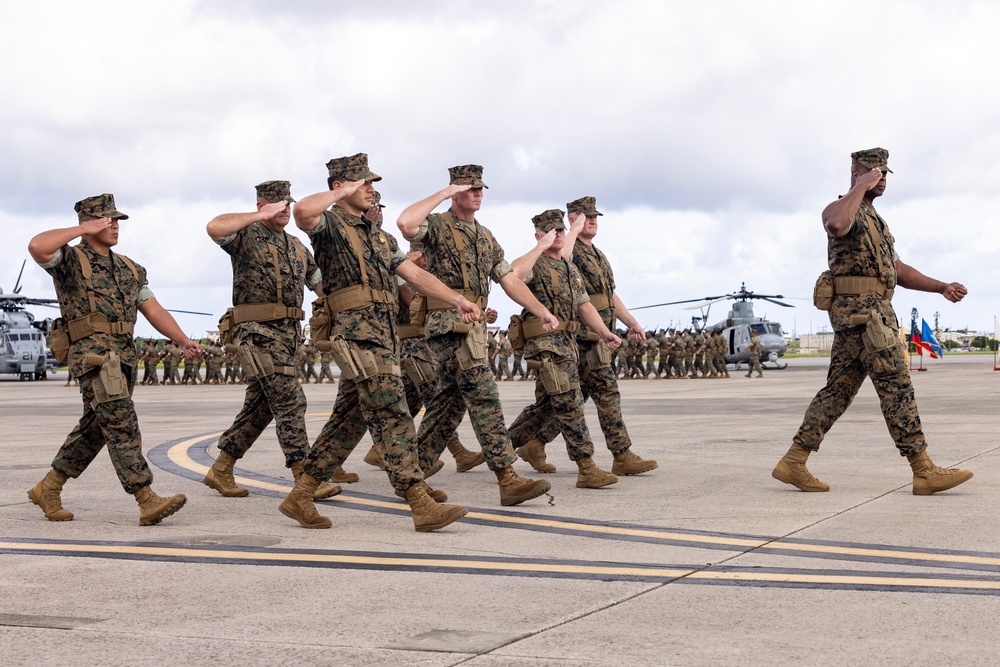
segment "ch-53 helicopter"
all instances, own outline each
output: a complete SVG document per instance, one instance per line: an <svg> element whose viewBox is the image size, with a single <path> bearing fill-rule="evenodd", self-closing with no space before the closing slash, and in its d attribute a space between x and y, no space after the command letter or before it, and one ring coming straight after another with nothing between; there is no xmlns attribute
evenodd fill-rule
<svg viewBox="0 0 1000 667"><path fill-rule="evenodd" d="M49 370L55 370L55 360L49 356L46 346L46 338L52 323L51 317L37 322L33 314L25 310L26 306L38 305L58 308L58 301L54 299L39 299L19 295L22 288L20 282L25 267L23 263L12 294L4 294L0 288L0 373L17 374L21 380L36 380L45 379Z"/></svg>
<svg viewBox="0 0 1000 667"><path fill-rule="evenodd" d="M782 295L765 295L746 290L745 283L741 283L740 291L728 294L656 304L629 309L636 310L689 303L696 304L685 308L687 310L700 309L703 315L691 317L694 328L698 330L708 330L721 329L729 347L725 356L726 363L733 364L739 369L740 364L749 362L750 329L756 331L762 345L763 353L761 363L772 363L776 369L787 368L787 362L783 364L778 361L786 352L787 344L782 335L781 324L754 316L752 300L759 299L784 307L795 307L777 300L787 298ZM711 326L706 326L710 309L713 304L730 300L735 302L726 319Z"/></svg>

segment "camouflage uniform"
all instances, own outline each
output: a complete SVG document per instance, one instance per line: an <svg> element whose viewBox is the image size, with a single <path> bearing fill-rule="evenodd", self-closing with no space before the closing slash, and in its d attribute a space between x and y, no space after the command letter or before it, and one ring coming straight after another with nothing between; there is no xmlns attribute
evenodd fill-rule
<svg viewBox="0 0 1000 667"><path fill-rule="evenodd" d="M554 367L558 373L569 382L563 391L548 391L543 381L545 370L539 370L535 391L535 403L526 406L510 426L510 437L516 448L523 446L546 426L555 422L565 441L569 458L575 462L592 458L594 449L584 415L584 397L580 384L578 343L573 332L566 328L535 337L525 337L525 357ZM535 296L560 322L579 326L578 308L591 300L584 286L583 278L574 263L563 259L555 259L544 254L536 261L525 281ZM543 233L562 225L562 211L550 210L533 218L536 228ZM521 316L526 322L539 321L525 310Z"/></svg>
<svg viewBox="0 0 1000 667"><path fill-rule="evenodd" d="M485 344L481 364L477 359L468 369L460 370L455 351L464 346L471 326L485 331L485 322L480 320L469 325L463 324L457 311L449 307L438 309L429 303L426 324L427 342L437 363L438 393L426 405L426 412L419 429L421 467L428 468L434 465L458 427L466 409L489 468L495 472L505 470L516 460L504 422L502 408L494 377L485 358ZM410 241L422 242L429 272L449 287L463 293L469 301L476 301L485 309L491 281L498 282L512 270L504 255L503 250L490 231L477 221L462 221L450 210L443 214L429 214ZM464 247L461 252L455 238L460 238Z"/></svg>
<svg viewBox="0 0 1000 667"><path fill-rule="evenodd" d="M248 374L243 406L232 424L219 439L219 449L236 459L241 459L273 419L276 424L277 437L285 459L286 468L303 459L310 448L305 426L306 398L291 369L293 357L302 337L300 315L265 321L249 321L236 324L233 329L233 344L244 354L269 358L275 369L272 373L255 377ZM233 305L279 303L289 309L301 309L303 301L303 286L313 289L321 278L316 262L300 240L284 231L275 232L260 222L256 222L217 242L230 257L233 271ZM271 202L289 198L287 181L268 181L257 186L259 199ZM278 273L279 269L281 285L279 302Z"/></svg>
<svg viewBox="0 0 1000 667"><path fill-rule="evenodd" d="M359 308L338 312L332 316L331 338L348 340L351 346L374 355L377 372L368 378L351 380L341 376L336 400L329 418L315 442L303 466L305 472L320 480L327 480L352 452L368 429L387 466L386 471L394 488L404 491L424 479L417 458L415 428L407 407L404 387L399 364L395 298L397 290L395 272L407 258L393 237L360 216L355 216L336 205L324 212L319 225L307 231L323 276L324 293L332 295L339 290L362 285L359 261L344 228L349 225L356 231L363 247L364 261L369 287L391 297L388 302L373 302ZM363 168L367 172L367 157Z"/></svg>
<svg viewBox="0 0 1000 667"><path fill-rule="evenodd" d="M576 374L581 385L582 403L591 397L597 409L599 422L609 450L616 455L628 451L632 443L623 420L621 409L621 398L616 375L611 365L601 366L587 361L595 346L606 344L601 341L592 340L597 336L583 324L575 338ZM589 300L608 305L597 311L610 331L616 320L614 300L615 284L614 275L607 257L594 245L577 240L573 250L572 263L579 273ZM561 431L561 424L554 419L542 426L536 437L544 444L551 442ZM538 275L548 273L535 271Z"/></svg>
<svg viewBox="0 0 1000 667"><path fill-rule="evenodd" d="M137 375L137 354L131 331L123 333L93 333L70 344L68 368L78 380L84 406L82 417L63 443L52 463L52 469L70 478L78 478L106 445L121 486L130 495L151 484L153 477L141 449L142 444L135 407L131 397ZM84 241L76 246L63 245L51 260L41 265L52 277L62 316L66 321L87 317L91 312L89 295L94 298L95 309L113 325L135 322L139 306L154 297L147 284L146 270L134 262L135 274L122 256L112 251L105 257L96 252ZM86 355L103 355L117 353L121 372L127 384L127 396L99 401L106 388L98 373L100 367L85 363ZM92 272L89 289L76 248L80 249L90 264ZM80 205L93 200L89 199L76 204L80 216L91 214ZM114 213L113 197L109 204Z"/></svg>
<svg viewBox="0 0 1000 667"><path fill-rule="evenodd" d="M212 344L206 349L206 373L205 384L223 384L224 382L221 372L221 362L224 354L222 349L218 345Z"/></svg>
<svg viewBox="0 0 1000 667"><path fill-rule="evenodd" d="M694 337L694 375L704 377L708 375L708 370L705 364L706 341L703 333L699 331Z"/></svg>
<svg viewBox="0 0 1000 667"><path fill-rule="evenodd" d="M487 355L491 372L499 379L498 374L498 370L496 358L497 354L497 335L494 331L493 333L488 333L487 340Z"/></svg>
<svg viewBox="0 0 1000 667"><path fill-rule="evenodd" d="M792 441L805 449L817 451L825 435L852 402L866 377L870 378L879 397L884 418L893 440L901 455L908 456L924 451L927 446L902 345L899 340L897 318L890 300L874 293L858 295L836 295L829 313L834 337L826 385L816 395L808 407L802 424ZM866 276L880 279L888 290L896 287L896 277L894 239L887 225L869 201L861 203L848 234L840 238L828 236L828 261L833 276ZM865 348L866 326L854 324L851 316L873 313L896 334L896 343L884 350L868 353ZM874 238L869 232L869 226L875 233Z"/></svg>
<svg viewBox="0 0 1000 667"><path fill-rule="evenodd" d="M730 377L726 361L726 355L728 352L728 343L722 331L717 331L713 337L716 348L716 358L715 356L717 374L722 377L728 378Z"/></svg>
<svg viewBox="0 0 1000 667"><path fill-rule="evenodd" d="M757 371L759 378L763 376L762 368L760 362L760 357L762 353L762 346L758 336L751 330L751 337L749 345L749 370L746 377L750 377L754 371Z"/></svg>
<svg viewBox="0 0 1000 667"><path fill-rule="evenodd" d="M320 353L320 372L318 378L317 383L322 383L325 378L330 384L336 383L332 372L330 363L333 359L331 351L325 351Z"/></svg>
<svg viewBox="0 0 1000 667"><path fill-rule="evenodd" d="M315 368L317 350L311 346L307 341L302 346L303 359L304 363L303 368L303 384L308 383L311 377L315 383L320 383Z"/></svg>
<svg viewBox="0 0 1000 667"><path fill-rule="evenodd" d="M644 349L646 357L646 362L645 369L643 373L644 378L652 375L655 371L655 365L656 357L659 347L659 343L655 338L653 332L648 332L646 340L644 344Z"/></svg>
<svg viewBox="0 0 1000 667"><path fill-rule="evenodd" d="M184 360L184 373L181 382L183 384L187 384L189 383L194 385L199 384L200 376L200 368L202 361L201 354L193 358Z"/></svg>
<svg viewBox="0 0 1000 667"><path fill-rule="evenodd" d="M170 384L174 385L180 383L180 364L183 358L183 353L180 347L171 343L168 348L167 353L170 360Z"/></svg>
<svg viewBox="0 0 1000 667"><path fill-rule="evenodd" d="M496 380L503 380L505 375L507 380L513 380L513 376L511 372L509 360L512 353L512 346L508 337L504 336L500 340L498 344L498 360L496 375Z"/></svg>
<svg viewBox="0 0 1000 667"><path fill-rule="evenodd" d="M659 357L656 372L657 377L669 378L670 374L670 370L668 362L669 350L669 340L667 332L661 329L657 338L658 350Z"/></svg>
<svg viewBox="0 0 1000 667"><path fill-rule="evenodd" d="M170 351L173 343L167 342L159 354L160 360L163 364L164 371L163 375L162 384L175 383L173 381L173 370L172 357Z"/></svg>

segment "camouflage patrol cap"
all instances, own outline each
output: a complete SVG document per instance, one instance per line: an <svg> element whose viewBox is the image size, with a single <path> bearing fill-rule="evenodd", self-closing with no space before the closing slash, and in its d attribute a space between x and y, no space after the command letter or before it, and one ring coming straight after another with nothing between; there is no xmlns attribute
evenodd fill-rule
<svg viewBox="0 0 1000 667"><path fill-rule="evenodd" d="M290 181L273 180L271 181L266 181L255 186L257 196L258 200L273 203L282 201L293 202L297 201L290 196Z"/></svg>
<svg viewBox="0 0 1000 667"><path fill-rule="evenodd" d="M449 168L450 184L470 185L474 188L488 188L482 180L483 166L471 164L469 165L462 165Z"/></svg>
<svg viewBox="0 0 1000 667"><path fill-rule="evenodd" d="M559 209L550 209L532 217L532 222L537 231L547 232L551 230L565 230L564 217L564 212Z"/></svg>
<svg viewBox="0 0 1000 667"><path fill-rule="evenodd" d="M858 151L851 154L852 164L855 163L871 168L880 168L883 172L894 173L887 166L889 154L887 149L878 147L874 148Z"/></svg>
<svg viewBox="0 0 1000 667"><path fill-rule="evenodd" d="M378 191L374 191L372 196L372 200L371 205L373 206L377 206L381 208L385 208L385 206L380 203L381 199L381 195Z"/></svg>
<svg viewBox="0 0 1000 667"><path fill-rule="evenodd" d="M586 196L571 202L567 203L567 212L569 215L582 214L588 217L602 216L603 214L596 210L596 201L595 197L590 196Z"/></svg>
<svg viewBox="0 0 1000 667"><path fill-rule="evenodd" d="M129 216L117 210L113 194L105 193L100 195L89 197L77 202L74 206L74 210L78 213L78 221L83 221L86 217L99 218L109 218L125 220L129 218Z"/></svg>
<svg viewBox="0 0 1000 667"><path fill-rule="evenodd" d="M355 155L332 159L326 164L329 176L336 176L340 175L354 181L360 180L369 181L381 181L382 177L370 171L368 164L368 156L364 153L359 153Z"/></svg>

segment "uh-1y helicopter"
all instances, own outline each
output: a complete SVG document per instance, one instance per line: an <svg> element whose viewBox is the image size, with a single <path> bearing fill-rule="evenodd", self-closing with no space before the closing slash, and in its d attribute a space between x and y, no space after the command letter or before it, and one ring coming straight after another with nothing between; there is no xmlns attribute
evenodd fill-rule
<svg viewBox="0 0 1000 667"><path fill-rule="evenodd" d="M4 294L0 288L0 373L17 374L21 380L36 380L45 379L50 368L54 370L56 361L50 358L46 346L46 338L52 322L51 318L35 321L34 315L26 310L26 306L38 305L58 308L58 300L33 298L20 295L21 288L20 281L25 267L23 263L12 294Z"/></svg>
<svg viewBox="0 0 1000 667"><path fill-rule="evenodd" d="M703 315L691 317L695 329L706 330L721 329L727 343L726 363L736 364L737 370L741 363L749 363L750 329L756 331L760 340L763 351L761 363L772 363L776 369L787 368L787 362L783 364L778 361L787 351L787 344L783 337L780 324L754 316L752 300L759 299L784 307L795 307L777 300L787 298L781 295L762 295L747 290L742 282L740 290L729 294L643 306L631 310L689 303L695 304L684 309L701 309ZM728 300L734 301L727 318L711 326L706 326L711 305Z"/></svg>

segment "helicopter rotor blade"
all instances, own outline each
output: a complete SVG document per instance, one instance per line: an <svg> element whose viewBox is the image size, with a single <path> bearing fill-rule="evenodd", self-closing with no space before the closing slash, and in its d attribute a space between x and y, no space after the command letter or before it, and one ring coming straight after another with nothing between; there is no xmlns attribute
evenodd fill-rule
<svg viewBox="0 0 1000 667"><path fill-rule="evenodd" d="M190 314L206 316L213 316L213 313L208 313L195 311L179 310L171 309L167 309L166 308L167 312L176 313Z"/></svg>
<svg viewBox="0 0 1000 667"><path fill-rule="evenodd" d="M727 295L723 296L712 296L695 299L675 301L630 308L628 309L629 311L652 308L671 305L675 305L689 303L709 302L714 303L718 301L727 299L730 296Z"/></svg>
<svg viewBox="0 0 1000 667"><path fill-rule="evenodd" d="M776 300L772 298L764 297L760 297L761 299L780 306L785 307L794 307L794 305L781 302Z"/></svg>
<svg viewBox="0 0 1000 667"><path fill-rule="evenodd" d="M22 261L22 266L20 271L16 282L13 291L14 294L19 294L22 288L20 284L24 269L26 265L26 259Z"/></svg>
<svg viewBox="0 0 1000 667"><path fill-rule="evenodd" d="M707 307L716 303L726 301L731 299L727 296L725 297L719 297L714 299L697 305L689 306L684 308L685 310L689 310Z"/></svg>

